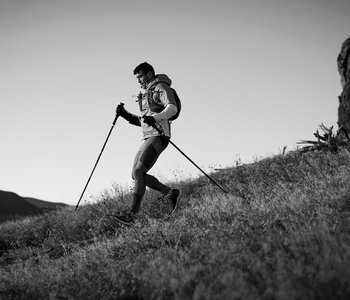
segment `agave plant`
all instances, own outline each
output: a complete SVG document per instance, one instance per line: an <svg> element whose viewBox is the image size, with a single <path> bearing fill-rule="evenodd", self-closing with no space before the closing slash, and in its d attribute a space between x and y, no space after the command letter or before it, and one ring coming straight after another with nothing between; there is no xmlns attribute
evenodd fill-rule
<svg viewBox="0 0 350 300"><path fill-rule="evenodd" d="M336 152L341 147L345 147L350 148L350 138L346 130L343 126L340 126L338 130L334 134L333 130L333 126L328 128L323 124L318 126L322 132L320 133L318 129L314 135L317 139L316 141L304 140L299 141L298 144L307 144L301 150L302 152L319 150L323 151L327 151Z"/></svg>

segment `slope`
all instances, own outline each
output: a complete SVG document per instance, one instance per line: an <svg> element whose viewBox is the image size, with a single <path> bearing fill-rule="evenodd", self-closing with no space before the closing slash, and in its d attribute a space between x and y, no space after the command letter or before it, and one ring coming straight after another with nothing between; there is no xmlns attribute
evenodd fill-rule
<svg viewBox="0 0 350 300"><path fill-rule="evenodd" d="M348 299L350 295L350 229L350 150L340 149L337 153L325 152L292 153L266 158L251 164L226 169L211 175L231 193L227 195L223 194L205 178L180 183L185 192L181 206L176 215L167 218L168 205L157 198L156 194L148 193L137 221L132 227L125 227L115 223L109 215L130 206L129 192L121 187L115 186L95 203L82 205L75 213L73 208L66 208L21 221L0 225L0 293L9 298L114 299Z"/></svg>

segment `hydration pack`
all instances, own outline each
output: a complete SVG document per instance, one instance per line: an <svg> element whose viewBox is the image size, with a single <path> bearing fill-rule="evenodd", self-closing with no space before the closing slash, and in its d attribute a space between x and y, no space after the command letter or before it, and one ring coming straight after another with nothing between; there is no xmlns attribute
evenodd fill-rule
<svg viewBox="0 0 350 300"><path fill-rule="evenodd" d="M159 81L152 87L150 91L153 91L157 85L163 83L168 85L172 91L174 95L175 100L177 108L177 113L169 119L171 121L176 120L180 114L182 105L181 102L181 101L175 89L172 88L169 84L165 82Z"/></svg>

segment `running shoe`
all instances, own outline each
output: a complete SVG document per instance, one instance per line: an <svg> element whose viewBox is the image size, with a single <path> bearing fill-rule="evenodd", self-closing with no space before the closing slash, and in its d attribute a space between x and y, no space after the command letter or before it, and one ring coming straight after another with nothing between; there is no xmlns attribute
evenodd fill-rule
<svg viewBox="0 0 350 300"><path fill-rule="evenodd" d="M124 225L125 225L129 226L133 224L136 218L135 214L134 214L130 212L126 212L118 215L113 215L113 218L119 222L120 223Z"/></svg>
<svg viewBox="0 0 350 300"><path fill-rule="evenodd" d="M170 212L170 216L171 215L178 209L180 200L182 196L183 192L181 189L171 189L168 194L164 197L166 200L170 200L172 207L172 211Z"/></svg>

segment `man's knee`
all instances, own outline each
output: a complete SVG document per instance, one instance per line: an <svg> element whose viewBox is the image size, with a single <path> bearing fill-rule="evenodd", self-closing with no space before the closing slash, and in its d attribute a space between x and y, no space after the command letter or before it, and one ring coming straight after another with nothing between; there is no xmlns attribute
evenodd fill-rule
<svg viewBox="0 0 350 300"><path fill-rule="evenodd" d="M138 163L134 168L132 171L132 179L134 180L138 180L143 179L146 173L146 169L143 165L142 163Z"/></svg>

